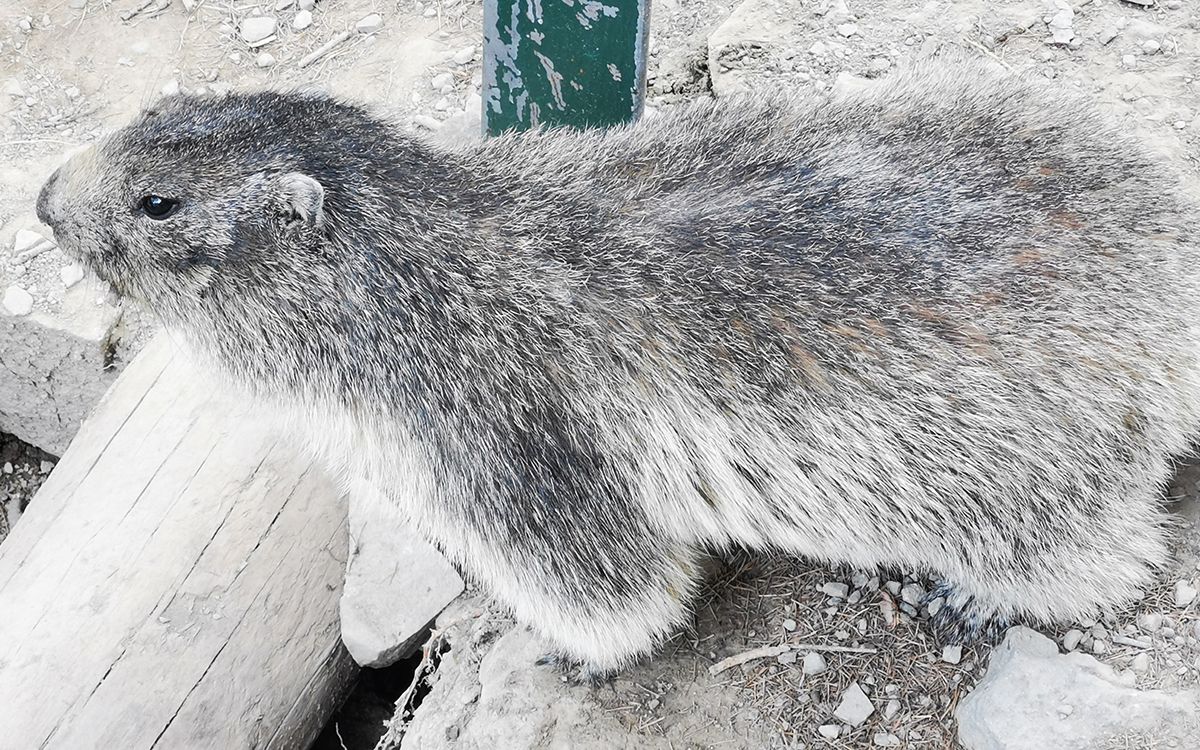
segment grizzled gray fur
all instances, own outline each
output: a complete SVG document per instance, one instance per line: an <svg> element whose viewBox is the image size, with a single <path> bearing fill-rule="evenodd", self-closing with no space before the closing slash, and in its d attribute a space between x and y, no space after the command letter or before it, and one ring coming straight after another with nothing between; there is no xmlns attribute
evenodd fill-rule
<svg viewBox="0 0 1200 750"><path fill-rule="evenodd" d="M649 652L688 617L703 552L737 545L859 566L928 570L947 584L937 626L952 637L971 637L997 619L1071 620L1131 599L1166 557L1160 490L1200 425L1200 254L1197 201L1128 134L1067 93L960 61L890 78L871 91L826 101L795 95L700 101L612 131L515 134L450 151L433 149L356 106L316 96L263 93L212 98L170 97L58 171L43 189L38 210L64 247L260 396L288 408L296 426L348 490L389 503L569 658L603 672Z"/></svg>

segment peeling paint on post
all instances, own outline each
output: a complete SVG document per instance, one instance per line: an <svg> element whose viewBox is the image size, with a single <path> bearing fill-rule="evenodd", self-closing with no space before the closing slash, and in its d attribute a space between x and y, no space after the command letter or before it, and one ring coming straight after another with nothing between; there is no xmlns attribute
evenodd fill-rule
<svg viewBox="0 0 1200 750"><path fill-rule="evenodd" d="M641 115L645 90L645 74L650 0L484 0L483 123L485 132L492 136L511 129L526 129L538 126L604 127L634 121Z"/></svg>

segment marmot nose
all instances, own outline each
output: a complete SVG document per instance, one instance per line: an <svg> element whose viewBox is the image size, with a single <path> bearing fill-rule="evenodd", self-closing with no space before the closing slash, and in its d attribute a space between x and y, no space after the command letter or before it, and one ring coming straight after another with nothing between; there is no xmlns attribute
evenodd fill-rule
<svg viewBox="0 0 1200 750"><path fill-rule="evenodd" d="M59 180L61 169L55 171L48 179L41 189L36 204L36 212L39 219L42 223L53 228L55 227L57 197L55 193L56 187Z"/></svg>

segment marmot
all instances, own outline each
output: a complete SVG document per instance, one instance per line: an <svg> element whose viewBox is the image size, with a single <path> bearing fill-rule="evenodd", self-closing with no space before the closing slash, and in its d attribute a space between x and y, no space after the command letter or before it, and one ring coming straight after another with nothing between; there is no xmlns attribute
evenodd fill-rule
<svg viewBox="0 0 1200 750"><path fill-rule="evenodd" d="M635 125L600 131L545 130L499 137L453 150L435 149L357 106L317 95L259 92L214 98L168 97L52 175L39 197L38 212L65 248L264 398L289 403L316 450L350 491L380 494L566 657L603 674L648 653L689 615L703 552L738 546L854 565L926 570L946 583L936 625L951 637L969 638L999 618L1069 621L1135 597L1167 555L1160 490L1200 425L1200 209L1176 175L1087 103L1053 88L961 61L893 76L866 92L827 99L797 94L749 95L682 105Z"/></svg>

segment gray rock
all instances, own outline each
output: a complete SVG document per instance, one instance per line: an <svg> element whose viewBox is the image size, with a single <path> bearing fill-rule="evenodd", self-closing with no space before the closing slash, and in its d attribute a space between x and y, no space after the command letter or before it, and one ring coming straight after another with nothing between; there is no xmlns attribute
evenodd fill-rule
<svg viewBox="0 0 1200 750"><path fill-rule="evenodd" d="M10 315L18 317L26 316L32 312L34 299L31 294L26 290L19 286L14 285L8 287L5 291L2 300L2 304L5 311Z"/></svg>
<svg viewBox="0 0 1200 750"><path fill-rule="evenodd" d="M821 654L816 652L809 652L804 657L802 667L804 674L809 675L815 675L824 672L827 668L827 663Z"/></svg>
<svg viewBox="0 0 1200 750"><path fill-rule="evenodd" d="M857 727L867 720L874 711L873 705L868 697L858 684L854 682L843 692L840 704L834 712L834 716L850 726Z"/></svg>
<svg viewBox="0 0 1200 750"><path fill-rule="evenodd" d="M960 741L966 750L1094 750L1114 739L1140 733L1156 741L1182 743L1182 747L1200 747L1200 691L1139 691L1133 687L1131 674L1122 675L1090 656L1076 653L1060 654L1054 642L1028 628L1011 628L1002 644L993 651L986 675L960 704L956 712Z"/></svg>
<svg viewBox="0 0 1200 750"><path fill-rule="evenodd" d="M961 645L948 645L943 648L941 657L942 661L951 664L960 664L962 653L962 649Z"/></svg>
<svg viewBox="0 0 1200 750"><path fill-rule="evenodd" d="M1186 607L1196 600L1198 591L1189 581L1181 580L1176 582L1174 589L1174 599L1176 606L1181 608Z"/></svg>
<svg viewBox="0 0 1200 750"><path fill-rule="evenodd" d="M1064 649L1068 651L1072 651L1076 649L1083 637L1082 631L1075 629L1071 629L1063 636L1062 643Z"/></svg>
<svg viewBox="0 0 1200 750"><path fill-rule="evenodd" d="M847 584L836 582L829 582L822 585L820 590L828 596L842 599L846 598L849 592L849 588Z"/></svg>
<svg viewBox="0 0 1200 750"><path fill-rule="evenodd" d="M473 45L464 47L455 52L452 57L453 62L460 65L468 64L474 60L476 52L476 47Z"/></svg>
<svg viewBox="0 0 1200 750"><path fill-rule="evenodd" d="M378 31L383 26L383 20L381 15L377 13L373 13L362 18L356 23L355 27L358 32L362 34L370 34Z"/></svg>
<svg viewBox="0 0 1200 750"><path fill-rule="evenodd" d="M247 18L241 22L239 30L241 37L247 44L254 45L262 43L269 39L275 33L277 26L277 21L274 17L262 16Z"/></svg>
<svg viewBox="0 0 1200 750"><path fill-rule="evenodd" d="M353 531L340 612L343 643L359 665L366 667L385 667L411 654L424 630L445 607L463 591L463 583L450 563L434 548L417 537L413 531L386 510L387 502L379 495L363 492L349 498L349 526Z"/></svg>
<svg viewBox="0 0 1200 750"><path fill-rule="evenodd" d="M911 583L903 586L901 590L900 595L903 601L915 607L918 606L920 602L925 595L925 589L919 584L915 583Z"/></svg>
<svg viewBox="0 0 1200 750"><path fill-rule="evenodd" d="M1146 633L1155 633L1161 629L1163 617L1161 613L1143 613L1137 617L1137 624L1140 630Z"/></svg>

